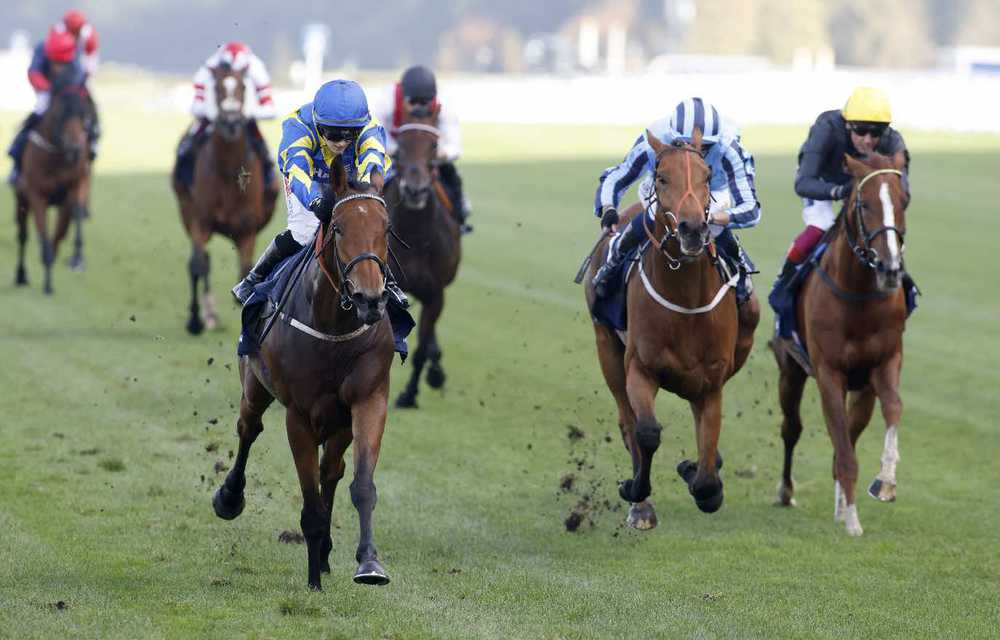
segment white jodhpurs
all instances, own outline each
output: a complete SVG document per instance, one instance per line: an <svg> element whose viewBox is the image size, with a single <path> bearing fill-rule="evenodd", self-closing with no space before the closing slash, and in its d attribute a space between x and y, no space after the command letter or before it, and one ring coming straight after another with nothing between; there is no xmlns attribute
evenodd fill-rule
<svg viewBox="0 0 1000 640"><path fill-rule="evenodd" d="M288 217L288 223L287 227L291 232L294 240L303 246L312 240L319 225L319 220L305 205L300 202L291 189L288 178L284 178L284 186Z"/></svg>
<svg viewBox="0 0 1000 640"><path fill-rule="evenodd" d="M836 216L833 207L833 201L827 200L820 201L809 199L803 199L804 206L802 215L803 221L807 226L813 226L825 231L829 229L834 223Z"/></svg>

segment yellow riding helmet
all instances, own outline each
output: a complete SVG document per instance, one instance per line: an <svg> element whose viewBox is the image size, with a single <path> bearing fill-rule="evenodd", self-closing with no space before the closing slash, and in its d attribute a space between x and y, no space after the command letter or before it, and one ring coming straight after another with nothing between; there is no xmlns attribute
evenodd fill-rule
<svg viewBox="0 0 1000 640"><path fill-rule="evenodd" d="M847 101L842 111L843 118L849 122L854 121L883 123L889 124L892 119L889 101L885 93L880 89L862 86L855 89Z"/></svg>

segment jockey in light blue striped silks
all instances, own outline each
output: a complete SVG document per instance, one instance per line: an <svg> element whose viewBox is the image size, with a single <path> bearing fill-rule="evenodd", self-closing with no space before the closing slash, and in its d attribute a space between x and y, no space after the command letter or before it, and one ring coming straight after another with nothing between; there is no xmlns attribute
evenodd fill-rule
<svg viewBox="0 0 1000 640"><path fill-rule="evenodd" d="M381 191L391 172L392 160L386 153L386 131L378 120L371 116L365 94L356 82L345 80L333 80L322 85L311 102L291 113L283 122L277 163L284 178L289 227L274 239L243 281L234 286L233 294L241 304L246 302L254 286L264 280L279 263L296 252L313 238L320 223L319 215L329 215L333 202L324 187L330 180L330 168L336 161L343 164L349 180L372 185ZM408 305L406 297L389 273L385 288L404 307Z"/></svg>
<svg viewBox="0 0 1000 640"><path fill-rule="evenodd" d="M753 157L742 147L738 128L725 120L711 104L695 96L677 104L670 116L652 123L647 129L668 146L677 138L690 143L696 128L702 131L702 154L711 173L710 186L712 197L709 216L710 230L717 246L733 264L739 265L741 275L737 289L737 300L740 305L748 299L752 290L749 274L756 272L731 230L756 226L760 220L761 212L754 183L755 171ZM655 212L653 174L655 167L655 154L644 135L640 135L622 163L603 171L595 198L594 213L600 218L603 229L617 227L620 198L637 179L645 176L639 187L639 196L651 221ZM611 241L606 262L594 277L595 291L599 297L606 295L608 280L634 248L646 237L643 227L643 215L639 214Z"/></svg>

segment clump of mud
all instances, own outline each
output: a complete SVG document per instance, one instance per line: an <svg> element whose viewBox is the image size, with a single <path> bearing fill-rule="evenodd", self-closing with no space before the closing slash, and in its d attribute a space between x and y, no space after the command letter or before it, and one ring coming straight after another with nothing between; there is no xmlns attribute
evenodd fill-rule
<svg viewBox="0 0 1000 640"><path fill-rule="evenodd" d="M585 525L591 528L595 528L600 517L607 513L616 513L621 511L623 503L602 497L612 480L595 473L595 463L598 453L598 440L588 440L582 428L574 424L567 424L567 436L570 448L567 463L571 468L560 477L558 496L570 496L576 500L563 522L567 532L577 532Z"/></svg>
<svg viewBox="0 0 1000 640"><path fill-rule="evenodd" d="M290 530L284 530L279 534L278 539L279 542L285 544L304 544L304 537L301 533Z"/></svg>

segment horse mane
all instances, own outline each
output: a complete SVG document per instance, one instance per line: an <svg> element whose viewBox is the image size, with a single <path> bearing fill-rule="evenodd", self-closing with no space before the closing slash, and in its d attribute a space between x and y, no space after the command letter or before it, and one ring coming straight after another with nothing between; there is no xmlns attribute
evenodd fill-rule
<svg viewBox="0 0 1000 640"><path fill-rule="evenodd" d="M855 158L860 162L873 170L888 169L894 168L893 158L876 152L873 152L867 156Z"/></svg>
<svg viewBox="0 0 1000 640"><path fill-rule="evenodd" d="M348 180L347 188L352 191L362 193L370 193L375 191L375 187L370 183L365 183L353 178Z"/></svg>

